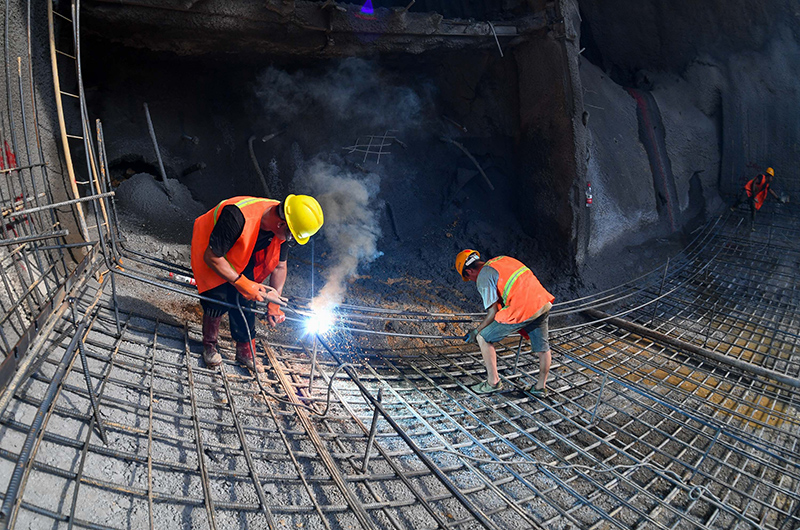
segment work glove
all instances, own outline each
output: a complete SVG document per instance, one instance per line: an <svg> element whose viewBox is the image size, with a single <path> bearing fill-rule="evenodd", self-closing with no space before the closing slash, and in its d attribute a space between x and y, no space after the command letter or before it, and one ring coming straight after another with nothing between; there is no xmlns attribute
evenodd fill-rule
<svg viewBox="0 0 800 530"><path fill-rule="evenodd" d="M253 281L241 275L233 284L239 293L247 300L252 301L263 302L264 297L267 293L267 286Z"/></svg>
<svg viewBox="0 0 800 530"><path fill-rule="evenodd" d="M274 303L269 303L268 308L268 321L270 326L275 327L280 323L285 322L285 315L280 306Z"/></svg>
<svg viewBox="0 0 800 530"><path fill-rule="evenodd" d="M473 343L477 341L478 332L477 328L468 332L463 338L465 342L469 343Z"/></svg>

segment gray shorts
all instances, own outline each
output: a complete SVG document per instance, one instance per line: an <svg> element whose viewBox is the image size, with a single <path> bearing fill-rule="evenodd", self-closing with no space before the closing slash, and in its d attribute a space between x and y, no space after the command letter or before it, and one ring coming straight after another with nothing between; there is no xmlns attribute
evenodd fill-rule
<svg viewBox="0 0 800 530"><path fill-rule="evenodd" d="M490 343L495 343L512 334L520 330L524 330L529 334L530 338L532 352L544 352L549 350L548 331L549 310L538 317L521 323L509 324L494 321L480 332L483 339Z"/></svg>

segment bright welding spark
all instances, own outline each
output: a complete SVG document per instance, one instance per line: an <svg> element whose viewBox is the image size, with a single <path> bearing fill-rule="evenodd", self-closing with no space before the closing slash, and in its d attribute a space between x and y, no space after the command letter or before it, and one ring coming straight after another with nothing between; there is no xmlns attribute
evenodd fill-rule
<svg viewBox="0 0 800 530"><path fill-rule="evenodd" d="M307 334L312 334L317 335L324 334L332 328L334 324L334 314L332 310L328 308L316 309L312 314L307 317L305 324L305 329Z"/></svg>

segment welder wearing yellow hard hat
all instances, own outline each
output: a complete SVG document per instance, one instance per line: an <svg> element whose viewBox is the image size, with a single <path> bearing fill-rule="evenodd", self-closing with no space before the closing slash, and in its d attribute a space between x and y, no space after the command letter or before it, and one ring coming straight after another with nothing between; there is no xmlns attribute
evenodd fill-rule
<svg viewBox="0 0 800 530"><path fill-rule="evenodd" d="M252 308L255 302L268 301L268 322L273 327L284 321L285 317L280 307L287 301L281 297L287 274L288 241L294 240L303 245L320 229L324 221L322 209L315 198L305 195L289 195L282 201L256 197L242 196L224 200L215 207L195 220L191 251L191 265L198 289L202 296L204 361L210 367L221 363L221 357L217 350L217 341L221 319L225 313L229 313L231 336L236 342L236 359L247 367L255 368L254 345L255 317L252 311L239 312L238 307ZM268 277L269 285L262 284Z"/></svg>
<svg viewBox="0 0 800 530"><path fill-rule="evenodd" d="M539 375L537 383L525 389L530 393L541 396L546 394L546 384L551 362L551 353L548 340L548 319L554 298L541 284L531 270L518 260L508 256L499 256L484 262L477 250L465 249L456 255L455 268L464 281L474 281L487 312L482 322L465 336L465 340L477 342L480 347L487 374L487 380L471 387L474 393L486 394L502 390L503 386L498 374L496 352L494 344L516 331L530 339L532 352L539 355Z"/></svg>

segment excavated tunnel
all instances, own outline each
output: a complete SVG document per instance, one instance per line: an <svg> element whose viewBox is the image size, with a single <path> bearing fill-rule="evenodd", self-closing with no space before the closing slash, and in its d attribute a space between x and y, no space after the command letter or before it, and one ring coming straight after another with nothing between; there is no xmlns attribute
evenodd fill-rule
<svg viewBox="0 0 800 530"><path fill-rule="evenodd" d="M766 202L751 227L746 207L711 216L688 231L680 249L652 269L609 288L559 298L551 313L550 335L553 357L548 396L535 396L525 390L538 376L539 364L527 341L514 334L498 346L498 363L506 391L485 396L469 390L486 376L479 348L460 339L484 314L354 297L339 305L330 332L309 333L310 297L292 295L285 326L256 336L262 368L253 372L235 363L231 336L222 337L223 365L210 369L204 366L198 314L168 309L196 307L198 291L180 278L192 276L187 262L138 248L116 198L103 123L91 120L81 76L80 49L53 31L59 26L80 43L79 3L56 2L35 24L29 11L6 10L6 95L0 187L3 217L0 278L0 528L264 528L682 529L800 529L800 211L796 203ZM124 302L144 288L164 303L157 306ZM785 175L781 192L800 198L800 179ZM47 106L44 86L59 92L58 105ZM43 71L43 57L61 66ZM50 29L49 43L34 44Z"/></svg>

